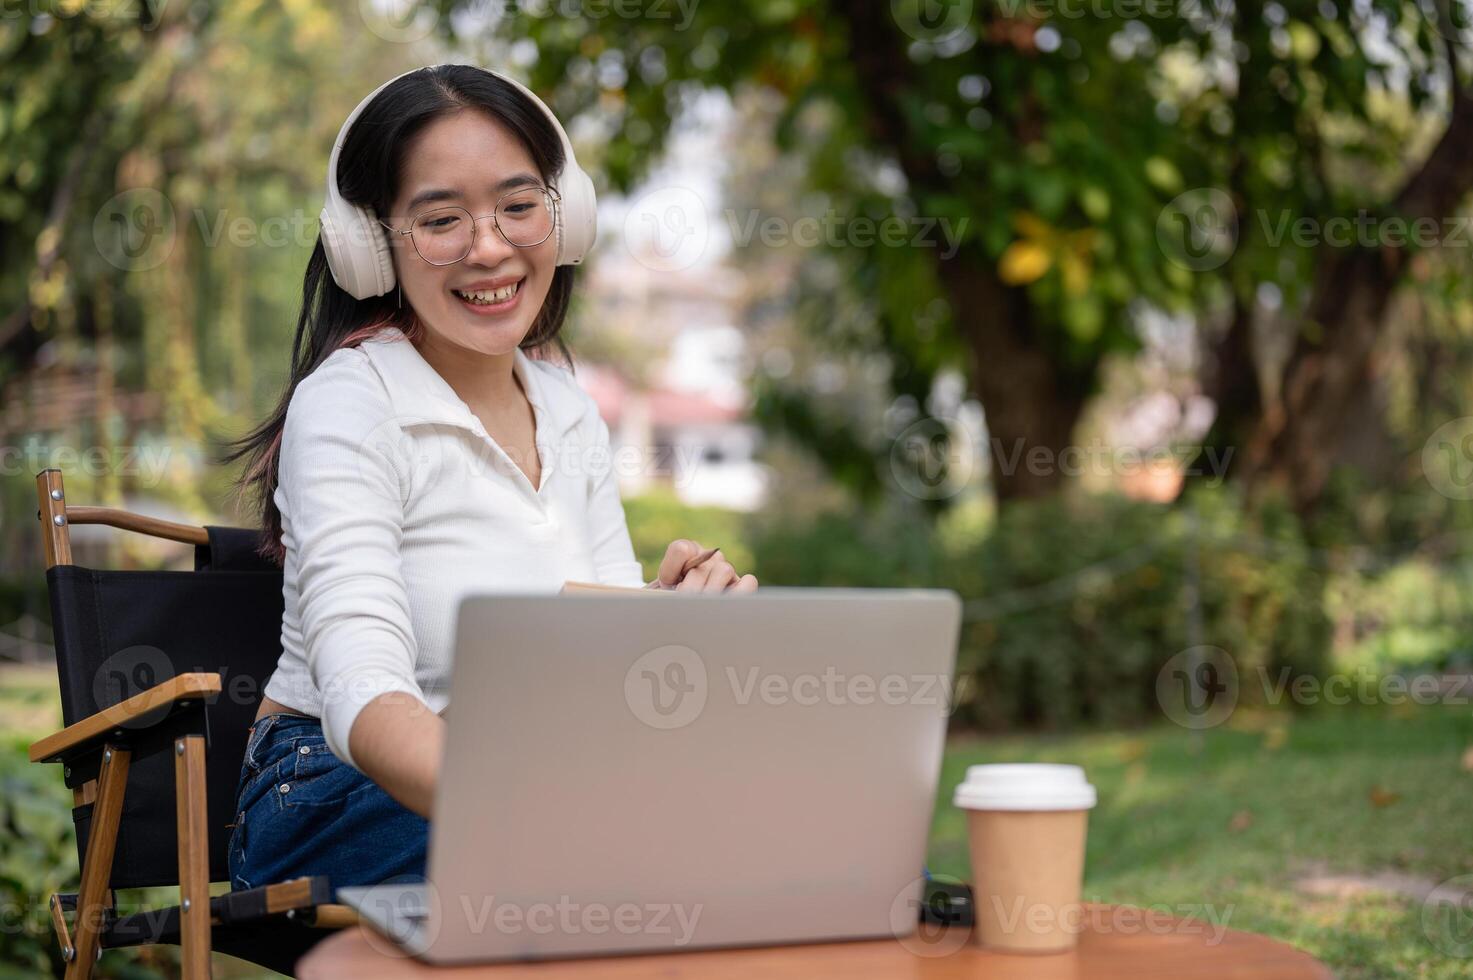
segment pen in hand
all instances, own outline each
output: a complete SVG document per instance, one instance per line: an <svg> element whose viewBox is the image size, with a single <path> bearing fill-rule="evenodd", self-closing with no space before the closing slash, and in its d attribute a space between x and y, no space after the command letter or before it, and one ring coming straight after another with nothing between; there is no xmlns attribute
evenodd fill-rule
<svg viewBox="0 0 1473 980"><path fill-rule="evenodd" d="M713 556L720 548L709 548L684 563L677 576L675 585L667 587L662 584L659 578L644 587L650 589L663 590L673 590L684 578L690 571Z"/></svg>

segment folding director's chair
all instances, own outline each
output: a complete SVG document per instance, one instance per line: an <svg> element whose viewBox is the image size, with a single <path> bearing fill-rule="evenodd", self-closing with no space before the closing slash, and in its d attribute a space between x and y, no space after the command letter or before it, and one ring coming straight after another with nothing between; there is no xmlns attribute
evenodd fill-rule
<svg viewBox="0 0 1473 980"><path fill-rule="evenodd" d="M281 570L255 553L256 531L241 528L187 526L114 509L67 505L61 471L47 468L36 476L65 728L31 745L31 762L62 762L66 785L72 789L81 881L78 893L52 895L49 906L69 978L88 978L102 949L168 942L181 946L184 978L208 978L212 948L284 973L328 931L357 921L353 911L333 903L330 882L319 876L210 897L210 882L228 880L227 850L247 732L279 654L283 599ZM100 524L195 545L195 571L96 570L72 564L69 525ZM113 889L176 885L181 889L179 906L119 915Z"/></svg>

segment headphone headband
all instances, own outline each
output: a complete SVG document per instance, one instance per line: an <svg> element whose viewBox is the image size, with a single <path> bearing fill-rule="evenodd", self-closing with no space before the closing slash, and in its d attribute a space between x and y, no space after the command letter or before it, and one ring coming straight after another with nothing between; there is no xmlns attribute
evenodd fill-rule
<svg viewBox="0 0 1473 980"><path fill-rule="evenodd" d="M418 68L395 77L378 86L355 107L342 126L335 141L328 162L325 203L320 216L322 242L335 283L359 300L388 293L395 284L389 241L372 208L351 204L342 197L337 179L338 164L344 142L360 114L386 88L410 74L428 69ZM557 194L558 202L554 205L557 242L556 265L580 265L596 239L596 196L591 178L579 167L566 131L549 107L525 85L499 71L477 68L514 86L544 113L558 135L564 151L563 168L548 181Z"/></svg>

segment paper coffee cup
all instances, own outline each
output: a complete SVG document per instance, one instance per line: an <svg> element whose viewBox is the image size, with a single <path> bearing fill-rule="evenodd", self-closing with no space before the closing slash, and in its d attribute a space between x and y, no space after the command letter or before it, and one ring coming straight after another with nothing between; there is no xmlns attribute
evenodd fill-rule
<svg viewBox="0 0 1473 980"><path fill-rule="evenodd" d="M1088 813L1098 798L1081 767L1072 765L1006 764L969 766L965 781L954 790L954 805L967 810L974 899L974 939L987 947L1010 952L1061 952L1074 947L1083 922L1081 895Z"/></svg>

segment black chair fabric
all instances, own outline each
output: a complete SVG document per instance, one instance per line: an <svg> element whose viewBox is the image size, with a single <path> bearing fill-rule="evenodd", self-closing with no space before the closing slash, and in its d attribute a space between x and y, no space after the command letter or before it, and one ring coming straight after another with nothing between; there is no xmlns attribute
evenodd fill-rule
<svg viewBox="0 0 1473 980"><path fill-rule="evenodd" d="M76 565L52 567L47 573L64 720L69 725L183 672L213 672L222 676L222 694L208 705L207 799L211 881L228 880L227 854L235 791L248 732L265 685L279 660L283 602L281 569L254 553L257 532L249 529L210 527L210 546L196 549L196 571L101 571ZM128 781L111 882L114 889L178 883L173 754L158 752L133 761ZM92 806L74 809L79 858L85 851Z"/></svg>
<svg viewBox="0 0 1473 980"><path fill-rule="evenodd" d="M216 526L206 526L210 544L195 548L195 570L200 571L257 571L274 573L280 578L282 569L256 551L260 540L260 532L254 529Z"/></svg>

